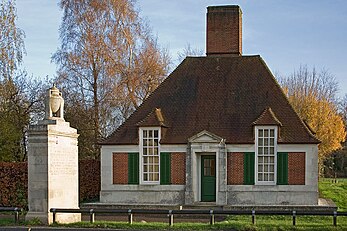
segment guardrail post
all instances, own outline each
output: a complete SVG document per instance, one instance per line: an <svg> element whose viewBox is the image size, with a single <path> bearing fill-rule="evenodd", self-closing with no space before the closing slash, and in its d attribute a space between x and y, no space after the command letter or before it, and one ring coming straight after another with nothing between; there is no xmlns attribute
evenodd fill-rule
<svg viewBox="0 0 347 231"><path fill-rule="evenodd" d="M252 210L252 224L254 225L256 221L255 220L255 210Z"/></svg>
<svg viewBox="0 0 347 231"><path fill-rule="evenodd" d="M15 215L15 223L18 223L19 221L19 210L17 207L14 209Z"/></svg>
<svg viewBox="0 0 347 231"><path fill-rule="evenodd" d="M53 223L56 223L56 209L54 208L53 207L51 211L53 212Z"/></svg>
<svg viewBox="0 0 347 231"><path fill-rule="evenodd" d="M131 224L133 223L133 216L132 211L130 208L128 211L128 223Z"/></svg>
<svg viewBox="0 0 347 231"><path fill-rule="evenodd" d="M213 210L210 210L210 225L214 225L215 223L215 218L213 212Z"/></svg>
<svg viewBox="0 0 347 231"><path fill-rule="evenodd" d="M337 226L337 211L334 211L333 214L333 225L336 226Z"/></svg>
<svg viewBox="0 0 347 231"><path fill-rule="evenodd" d="M173 226L174 220L173 213L172 215L172 210L169 210L169 215L168 213L169 221L169 226Z"/></svg>
<svg viewBox="0 0 347 231"><path fill-rule="evenodd" d="M95 219L95 214L93 210L94 209L90 209L90 223L94 223Z"/></svg>
<svg viewBox="0 0 347 231"><path fill-rule="evenodd" d="M293 211L293 226L297 225L296 224L296 211Z"/></svg>

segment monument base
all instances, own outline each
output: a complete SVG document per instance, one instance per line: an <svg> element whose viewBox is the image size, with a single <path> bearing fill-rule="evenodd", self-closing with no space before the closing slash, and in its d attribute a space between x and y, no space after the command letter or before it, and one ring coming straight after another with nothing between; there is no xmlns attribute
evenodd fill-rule
<svg viewBox="0 0 347 231"><path fill-rule="evenodd" d="M53 222L53 213L35 212L31 212L29 211L25 217L25 220L28 221L35 219L36 220L37 219L43 223L44 224L52 224ZM80 222L81 220L81 214L79 213L57 213L56 216L56 222L62 224Z"/></svg>

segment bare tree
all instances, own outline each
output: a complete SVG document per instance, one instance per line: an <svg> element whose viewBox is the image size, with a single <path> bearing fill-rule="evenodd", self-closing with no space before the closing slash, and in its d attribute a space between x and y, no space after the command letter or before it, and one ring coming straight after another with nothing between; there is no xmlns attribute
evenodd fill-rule
<svg viewBox="0 0 347 231"><path fill-rule="evenodd" d="M310 72L306 66L301 66L298 71L294 71L294 73L288 77L280 79L280 83L291 104L298 114L316 133L317 137L321 140L321 144L319 146L319 156L320 170L322 169L325 158L334 151L340 148L345 139L346 134L343 119L338 110L337 99L338 84L334 77L329 72L325 70L318 72L314 69Z"/></svg>
<svg viewBox="0 0 347 231"><path fill-rule="evenodd" d="M204 54L204 53L203 49L198 48L194 48L188 43L185 47L182 52L178 52L177 57L179 63L183 61L187 56L203 56Z"/></svg>
<svg viewBox="0 0 347 231"><path fill-rule="evenodd" d="M71 116L76 115L74 105L78 104L80 109L84 109L84 116L90 117L89 129L79 123L74 124L77 128L81 127L89 133L92 128L94 137L90 150L96 158L99 154L97 143L99 139L106 136L124 121L158 85L164 78L168 70L169 58L165 50L160 49L149 28L141 19L138 12L135 8L135 1L127 0L109 0L101 1L79 0L61 0L60 5L64 12L62 23L60 30L61 46L52 58L59 65L57 84L62 88L67 98L67 117L71 111ZM81 119L76 122L85 120Z"/></svg>

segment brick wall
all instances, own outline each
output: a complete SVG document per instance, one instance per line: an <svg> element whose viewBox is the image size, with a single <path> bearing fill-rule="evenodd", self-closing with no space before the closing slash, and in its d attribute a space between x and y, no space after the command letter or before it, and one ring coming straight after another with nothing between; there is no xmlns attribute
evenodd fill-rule
<svg viewBox="0 0 347 231"><path fill-rule="evenodd" d="M242 185L244 182L244 154L242 153L231 153L229 152L227 156L227 184L230 185Z"/></svg>
<svg viewBox="0 0 347 231"><path fill-rule="evenodd" d="M217 55L229 54L242 55L242 14L241 9L237 6L229 6L225 7L219 6L208 7L207 20L207 40L206 38L207 46L207 55L219 54Z"/></svg>
<svg viewBox="0 0 347 231"><path fill-rule="evenodd" d="M171 153L171 184L184 185L185 185L186 165L186 153L182 153Z"/></svg>
<svg viewBox="0 0 347 231"><path fill-rule="evenodd" d="M303 152L299 152L297 153L288 153L288 184L291 185L305 185L305 153Z"/></svg>
<svg viewBox="0 0 347 231"><path fill-rule="evenodd" d="M128 153L113 153L113 184L128 184Z"/></svg>

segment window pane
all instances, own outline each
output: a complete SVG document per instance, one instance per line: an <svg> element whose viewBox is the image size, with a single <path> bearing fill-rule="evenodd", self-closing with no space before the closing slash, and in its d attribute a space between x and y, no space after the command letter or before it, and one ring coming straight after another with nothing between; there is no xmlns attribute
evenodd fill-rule
<svg viewBox="0 0 347 231"><path fill-rule="evenodd" d="M258 138L258 144L259 146L263 146L263 138Z"/></svg>
<svg viewBox="0 0 347 231"><path fill-rule="evenodd" d="M148 137L152 138L153 136L153 132L154 131L150 130L148 132Z"/></svg>
<svg viewBox="0 0 347 231"><path fill-rule="evenodd" d="M261 129L259 129L259 137L263 137L263 130Z"/></svg>
<svg viewBox="0 0 347 231"><path fill-rule="evenodd" d="M267 138L265 138L264 141L264 146L268 146L269 144L269 142Z"/></svg>
<svg viewBox="0 0 347 231"><path fill-rule="evenodd" d="M159 164L159 157L158 156L154 156L153 159L153 163Z"/></svg>
<svg viewBox="0 0 347 231"><path fill-rule="evenodd" d="M267 155L269 152L269 148L268 147L264 147L264 155Z"/></svg>
<svg viewBox="0 0 347 231"><path fill-rule="evenodd" d="M258 173L258 181L263 181L263 174L262 173Z"/></svg>
<svg viewBox="0 0 347 231"><path fill-rule="evenodd" d="M258 172L263 172L263 165L258 165Z"/></svg>
<svg viewBox="0 0 347 231"><path fill-rule="evenodd" d="M211 163L211 176L215 176L215 161L213 158L210 163Z"/></svg>
<svg viewBox="0 0 347 231"><path fill-rule="evenodd" d="M143 148L143 155L147 155L147 148Z"/></svg>
<svg viewBox="0 0 347 231"><path fill-rule="evenodd" d="M145 173L143 176L144 181L148 181L148 175Z"/></svg>
<svg viewBox="0 0 347 231"><path fill-rule="evenodd" d="M267 173L264 173L264 179L262 180L267 181L269 180L269 177Z"/></svg>
<svg viewBox="0 0 347 231"><path fill-rule="evenodd" d="M157 138L158 138L158 130L154 130L154 137Z"/></svg>
<svg viewBox="0 0 347 231"><path fill-rule="evenodd" d="M269 175L269 181L274 181L274 175L275 174L271 173Z"/></svg>
<svg viewBox="0 0 347 231"><path fill-rule="evenodd" d="M146 130L144 130L143 133L143 137L146 138L147 138L147 134L148 134Z"/></svg>
<svg viewBox="0 0 347 231"><path fill-rule="evenodd" d="M259 163L263 163L264 161L264 157L258 157L258 161Z"/></svg>
<svg viewBox="0 0 347 231"><path fill-rule="evenodd" d="M274 172L274 165L270 165L270 172Z"/></svg>
<svg viewBox="0 0 347 231"><path fill-rule="evenodd" d="M258 155L263 155L263 148L262 147L258 147Z"/></svg>
<svg viewBox="0 0 347 231"><path fill-rule="evenodd" d="M265 129L264 132L264 137L268 137L269 135L268 129Z"/></svg>
<svg viewBox="0 0 347 231"><path fill-rule="evenodd" d="M270 145L273 146L274 146L274 138L270 138Z"/></svg>
<svg viewBox="0 0 347 231"><path fill-rule="evenodd" d="M205 168L210 167L210 163L209 159L204 159L204 166Z"/></svg>
<svg viewBox="0 0 347 231"><path fill-rule="evenodd" d="M271 157L270 158L270 163L274 163L274 156L273 156Z"/></svg>
<svg viewBox="0 0 347 231"><path fill-rule="evenodd" d="M152 181L159 181L159 173L154 173L153 176L154 176L154 180Z"/></svg>
<svg viewBox="0 0 347 231"><path fill-rule="evenodd" d="M274 129L270 129L270 136L273 137L274 137Z"/></svg>
<svg viewBox="0 0 347 231"><path fill-rule="evenodd" d="M265 165L264 168L264 172L268 172L268 165Z"/></svg>
<svg viewBox="0 0 347 231"><path fill-rule="evenodd" d="M270 147L270 153L268 154L273 155L274 155L274 147Z"/></svg>

